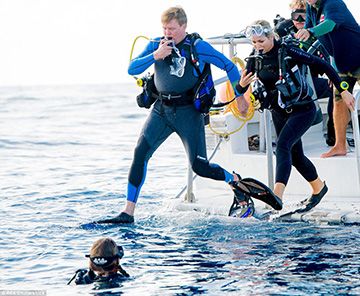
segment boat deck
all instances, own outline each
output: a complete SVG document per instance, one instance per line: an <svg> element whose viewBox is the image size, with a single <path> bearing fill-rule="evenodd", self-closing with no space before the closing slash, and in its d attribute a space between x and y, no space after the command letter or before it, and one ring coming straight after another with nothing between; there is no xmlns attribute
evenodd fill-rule
<svg viewBox="0 0 360 296"><path fill-rule="evenodd" d="M287 221L298 221L337 224L360 224L360 190L356 156L353 147L348 146L348 152L346 156L340 156L323 159L319 156L332 148L326 145L324 137L324 125L320 124L311 128L302 138L305 153L316 166L320 178L326 182L329 190L319 205L310 211L305 213L292 215ZM253 177L268 185L267 161L265 152L249 151L247 147L243 146L248 137L256 133L258 122L256 118L249 122L244 130L236 135L231 135L222 141L211 162L219 164L229 171L235 170L245 177ZM194 185L195 202L186 202L183 197L166 201L165 206L179 210L194 210L214 214L227 215L233 199L233 194L229 186L224 183L202 178L196 178ZM293 210L298 202L311 195L311 187L299 174L294 167L284 195L284 207L280 214ZM213 126L222 126L234 131L231 116L220 115L216 117L212 116ZM212 154L216 141L220 138L207 129L208 155ZM260 201L255 201L258 215L261 215L264 211L268 211ZM352 130L349 127L347 136L353 139ZM273 160L274 168L276 160L274 155ZM321 107L324 110L324 102ZM326 111L324 111L325 116L326 121Z"/></svg>
<svg viewBox="0 0 360 296"><path fill-rule="evenodd" d="M328 196L326 195L320 203L313 209L311 211L299 214L294 214L290 217L285 219L283 217L282 221L301 222L306 222L324 224L360 224L360 197L348 197L339 199L333 196ZM175 199L164 201L164 205L170 209L184 211L196 211L207 214L223 215L227 217L233 197L231 190L228 188L224 188L224 190L217 190L215 196L213 190L203 191L193 203L182 201ZM271 216L272 220L278 219L279 215L295 209L296 204L304 198L304 196L286 195L284 198L284 209L278 213ZM255 200L256 210L255 218L270 210L269 208L264 206L264 204ZM206 202L204 197L206 194Z"/></svg>

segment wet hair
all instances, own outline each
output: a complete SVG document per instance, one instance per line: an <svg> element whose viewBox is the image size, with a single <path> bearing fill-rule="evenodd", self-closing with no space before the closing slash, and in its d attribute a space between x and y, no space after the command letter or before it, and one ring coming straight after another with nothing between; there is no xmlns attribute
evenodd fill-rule
<svg viewBox="0 0 360 296"><path fill-rule="evenodd" d="M90 256L93 257L110 257L115 256L118 252L118 248L116 244L112 239L108 238L103 238L98 240L93 244L93 245L91 249ZM108 265L104 266L98 266L94 264L94 263L90 261L89 266L90 270L100 273L100 274L106 272L113 270L114 270L114 268L119 266L119 260L117 257L116 259Z"/></svg>
<svg viewBox="0 0 360 296"><path fill-rule="evenodd" d="M161 22L164 24L168 23L172 20L174 19L177 20L180 26L187 23L187 17L185 12L183 8L182 7L177 5L178 6L171 7L164 11L161 17Z"/></svg>
<svg viewBox="0 0 360 296"><path fill-rule="evenodd" d="M268 38L273 37L271 36L275 36L274 32L269 22L265 20L256 20L258 21L254 21L251 25L256 25L260 24L264 29L268 29L268 32L264 33L264 35Z"/></svg>
<svg viewBox="0 0 360 296"><path fill-rule="evenodd" d="M294 0L289 4L291 11L296 11L294 10L299 9L306 10L307 6L307 4L305 0Z"/></svg>

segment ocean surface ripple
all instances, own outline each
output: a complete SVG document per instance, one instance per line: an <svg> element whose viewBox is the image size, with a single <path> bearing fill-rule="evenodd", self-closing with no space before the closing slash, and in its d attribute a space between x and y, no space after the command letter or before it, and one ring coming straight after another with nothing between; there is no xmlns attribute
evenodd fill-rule
<svg viewBox="0 0 360 296"><path fill-rule="evenodd" d="M158 150L150 161L147 179L138 202L135 225L80 227L85 223L119 214L125 200L127 176L137 138L148 111L137 107L135 97L141 89L131 84L105 85L4 87L0 88L0 186L1 191L0 261L1 273L0 290L46 290L48 295L344 295L360 295L360 232L358 226L335 226L295 223L262 222L254 219L242 220L196 212L180 212L163 207L162 201L175 197L186 182L186 157L180 140L174 135ZM89 253L92 243L100 237L111 237L126 250L121 266L132 276L122 286L106 293L92 290L92 285L85 286L65 285L78 268L87 268L88 262L84 255Z"/></svg>

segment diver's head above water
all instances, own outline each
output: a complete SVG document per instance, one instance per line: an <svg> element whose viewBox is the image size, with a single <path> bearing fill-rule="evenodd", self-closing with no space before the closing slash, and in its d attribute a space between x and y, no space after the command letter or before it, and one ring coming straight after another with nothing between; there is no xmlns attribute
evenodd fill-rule
<svg viewBox="0 0 360 296"><path fill-rule="evenodd" d="M116 273L121 268L119 262L121 258L122 258L124 254L122 246L117 246L113 240L109 238L103 238L96 241L93 245L91 249L90 255L85 255L90 259L89 266L90 269L100 276L109 276L112 272Z"/></svg>

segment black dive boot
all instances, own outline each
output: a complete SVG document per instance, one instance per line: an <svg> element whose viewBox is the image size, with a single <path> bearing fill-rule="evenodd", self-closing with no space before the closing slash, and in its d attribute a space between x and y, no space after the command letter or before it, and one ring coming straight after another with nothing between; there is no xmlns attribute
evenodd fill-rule
<svg viewBox="0 0 360 296"><path fill-rule="evenodd" d="M120 223L120 224L133 223L134 221L134 216L128 214L124 212L121 212L119 215L113 218L101 220L94 222L97 224L103 224Z"/></svg>
<svg viewBox="0 0 360 296"><path fill-rule="evenodd" d="M313 208L318 204L319 204L322 199L327 192L328 190L328 188L325 182L324 181L324 185L321 191L317 194L312 194L311 197L302 201L301 200L301 205L306 207L302 209L297 210L299 211L297 212L306 212Z"/></svg>

